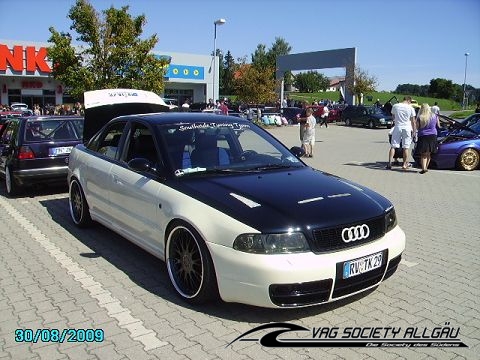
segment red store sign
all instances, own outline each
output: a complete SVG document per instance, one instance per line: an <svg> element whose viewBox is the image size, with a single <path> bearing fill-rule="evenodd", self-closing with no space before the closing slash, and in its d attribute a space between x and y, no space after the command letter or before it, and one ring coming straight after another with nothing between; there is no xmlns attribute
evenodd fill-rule
<svg viewBox="0 0 480 360"><path fill-rule="evenodd" d="M38 71L40 73L51 73L51 68L46 59L47 57L47 47L41 47L37 49L33 46L27 46L15 45L11 50L6 44L0 44L0 72L6 72L8 69L12 72L22 73L25 71L32 74Z"/></svg>

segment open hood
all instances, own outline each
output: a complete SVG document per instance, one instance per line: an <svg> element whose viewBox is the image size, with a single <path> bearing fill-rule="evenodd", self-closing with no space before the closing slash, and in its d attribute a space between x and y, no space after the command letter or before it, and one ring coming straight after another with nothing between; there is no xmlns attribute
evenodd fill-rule
<svg viewBox="0 0 480 360"><path fill-rule="evenodd" d="M84 131L84 142L88 142L107 122L116 117L124 115L163 112L169 112L169 107L159 96L152 92L148 91L132 89L103 89L99 90L89 91L84 93L85 114Z"/></svg>
<svg viewBox="0 0 480 360"><path fill-rule="evenodd" d="M462 123L447 116L439 114L439 118L440 122L443 125L441 126L450 130L447 133L447 134L455 130L463 130L478 135L474 130Z"/></svg>

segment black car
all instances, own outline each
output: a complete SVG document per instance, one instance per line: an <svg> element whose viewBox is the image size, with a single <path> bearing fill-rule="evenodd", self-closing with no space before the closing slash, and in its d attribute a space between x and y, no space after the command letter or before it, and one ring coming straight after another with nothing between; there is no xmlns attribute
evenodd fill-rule
<svg viewBox="0 0 480 360"><path fill-rule="evenodd" d="M0 132L0 175L5 179L6 191L9 196L13 196L21 191L23 187L36 183L47 183L66 182L68 170L68 159L72 148L78 144L82 143L83 125L83 118L74 116L41 116L37 117L20 117L7 120Z"/></svg>
<svg viewBox="0 0 480 360"><path fill-rule="evenodd" d="M348 105L343 111L341 117L347 126L351 126L355 124L358 124L366 126L370 128L381 127L385 127L389 128L393 126L393 121L392 116L387 114L380 108L374 106L354 105Z"/></svg>

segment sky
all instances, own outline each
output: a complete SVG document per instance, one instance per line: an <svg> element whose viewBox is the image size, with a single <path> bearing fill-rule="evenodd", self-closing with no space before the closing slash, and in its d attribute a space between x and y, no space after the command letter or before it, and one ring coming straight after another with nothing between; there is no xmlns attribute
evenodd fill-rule
<svg viewBox="0 0 480 360"><path fill-rule="evenodd" d="M404 0L400 1L380 0L187 0L178 1L152 0L89 0L98 12L112 7L119 8L128 5L131 16L145 15L147 23L144 27L145 38L157 33L159 40L154 50L159 51L206 55L212 54L214 45L214 21L221 18L226 20L225 24L217 27L216 46L225 53L229 51L235 59L246 57L248 63L258 44L264 44L269 49L278 37L284 39L292 48L291 54L348 48L356 48L357 66L377 79L378 91L392 91L400 84L428 85L432 79L441 78L463 86L466 72L466 83L480 89L480 0ZM0 25L0 39L7 40L46 42L50 36L49 27L53 26L57 31L70 32L71 21L68 17L68 12L76 0L0 0L2 14L13 14L2 18ZM345 69L316 69L325 76L345 76Z"/></svg>

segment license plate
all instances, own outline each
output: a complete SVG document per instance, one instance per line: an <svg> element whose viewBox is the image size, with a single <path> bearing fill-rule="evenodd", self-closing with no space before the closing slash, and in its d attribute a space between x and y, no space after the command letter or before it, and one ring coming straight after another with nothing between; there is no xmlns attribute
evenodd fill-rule
<svg viewBox="0 0 480 360"><path fill-rule="evenodd" d="M67 146L69 147L60 147L50 148L49 151L49 155L54 156L62 155L66 154L70 154L71 151L73 147L71 146Z"/></svg>
<svg viewBox="0 0 480 360"><path fill-rule="evenodd" d="M345 262L343 266L343 279L347 279L370 271L375 269L381 267L382 263L382 259L383 253L379 252L365 257Z"/></svg>

